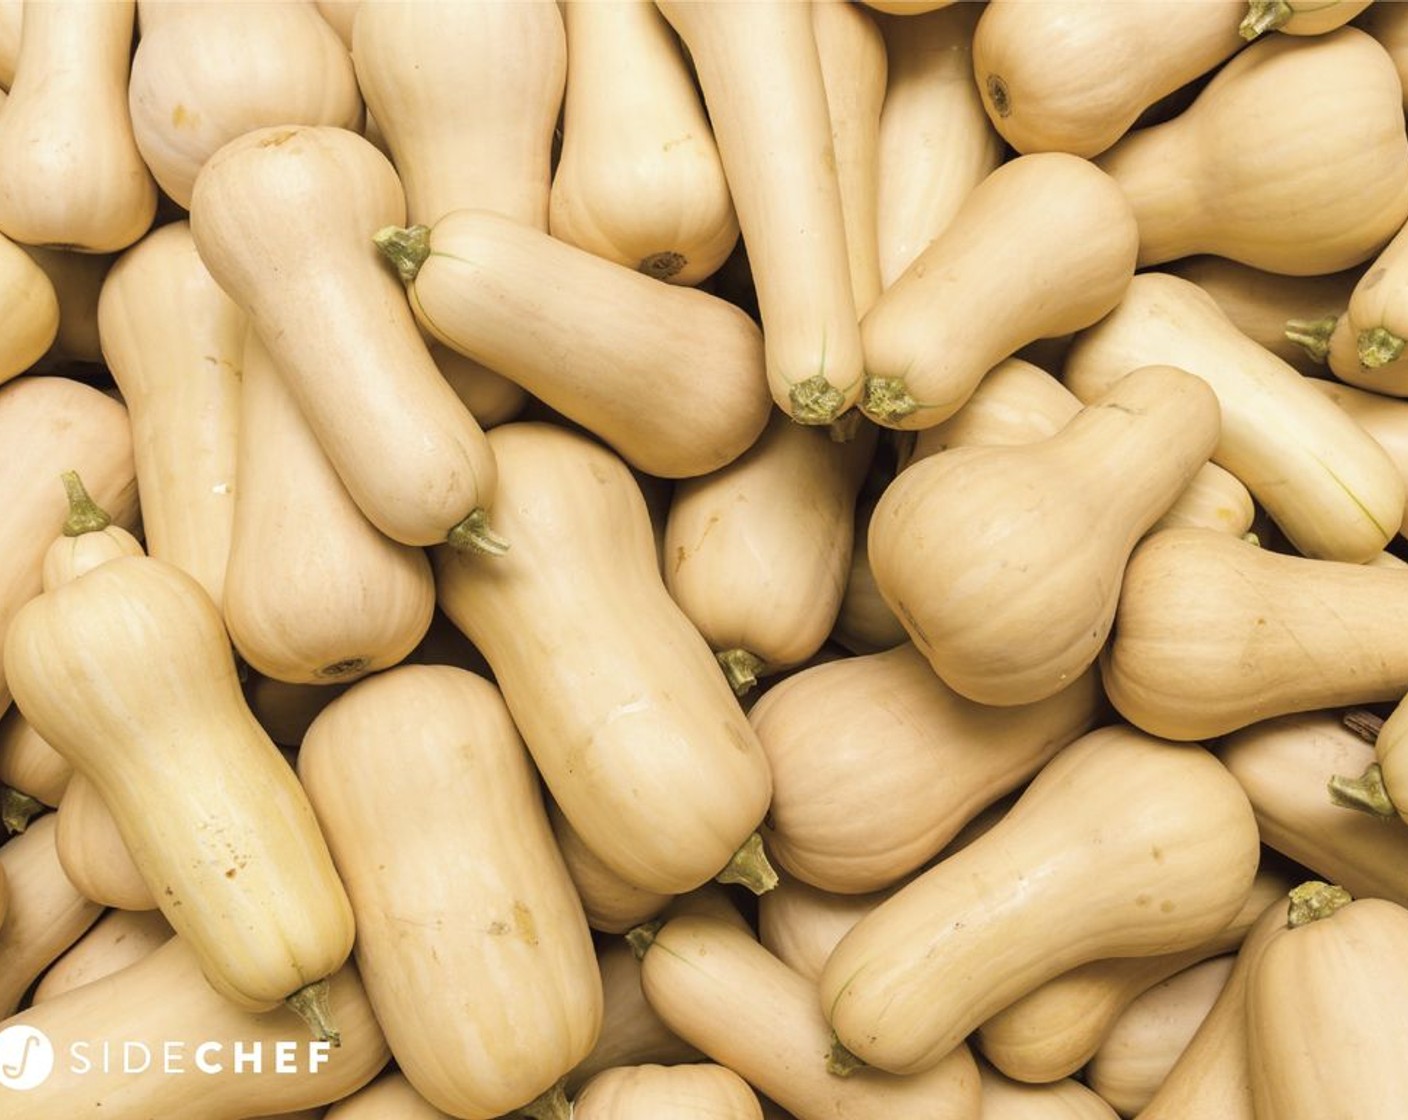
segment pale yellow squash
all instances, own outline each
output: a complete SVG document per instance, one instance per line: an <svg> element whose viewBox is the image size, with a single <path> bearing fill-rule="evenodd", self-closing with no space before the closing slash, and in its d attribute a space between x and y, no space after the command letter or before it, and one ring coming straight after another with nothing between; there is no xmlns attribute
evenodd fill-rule
<svg viewBox="0 0 1408 1120"><path fill-rule="evenodd" d="M1370 6L1372 0L1247 0L1248 11L1239 28L1242 37L1251 40L1272 31L1294 36L1320 35L1343 26Z"/></svg>
<svg viewBox="0 0 1408 1120"><path fill-rule="evenodd" d="M56 815L58 822L55 840L58 857L66 876L84 896L103 906L132 911L156 911L158 904L148 884L132 860L115 820L93 784L78 772L68 784Z"/></svg>
<svg viewBox="0 0 1408 1120"><path fill-rule="evenodd" d="M433 1106L420 1095L400 1072L393 1070L379 1076L364 1087L334 1103L322 1116L326 1120L452 1120L449 1116Z"/></svg>
<svg viewBox="0 0 1408 1120"><path fill-rule="evenodd" d="M11 707L0 721L0 784L18 790L52 808L57 806L72 775L72 767L38 735L18 711Z"/></svg>
<svg viewBox="0 0 1408 1120"><path fill-rule="evenodd" d="M571 1116L576 1120L655 1120L664 1116L706 1120L763 1120L762 1108L752 1088L734 1071L714 1063L695 1063L672 1066L648 1065L624 1066L602 1072L585 1085L572 1101Z"/></svg>
<svg viewBox="0 0 1408 1120"><path fill-rule="evenodd" d="M979 1061L982 1095L982 1120L1113 1120L1118 1114L1096 1094L1079 1082L1069 1078L1038 1085L1026 1084L1007 1078L985 1062Z"/></svg>
<svg viewBox="0 0 1408 1120"><path fill-rule="evenodd" d="M31 368L47 351L57 335L60 319L60 306L53 285L44 271L19 245L0 233L0 384Z"/></svg>
<svg viewBox="0 0 1408 1120"><path fill-rule="evenodd" d="M882 890L859 894L840 894L819 889L788 875L781 875L778 886L760 897L758 905L758 937L761 944L791 969L813 981L817 980L830 953L846 932L902 884L904 879Z"/></svg>
<svg viewBox="0 0 1408 1120"><path fill-rule="evenodd" d="M1408 488L1408 402L1374 391L1357 388L1333 379L1319 378L1312 381L1313 386L1351 416L1386 451ZM1408 506L1405 506L1404 524L1408 524ZM1408 396L1408 381L1403 387Z"/></svg>
<svg viewBox="0 0 1408 1120"><path fill-rule="evenodd" d="M25 250L47 275L54 289L59 305L58 329L53 342L39 364L41 368L62 368L67 362L88 365L104 362L96 313L102 285L116 258L116 254L99 254L26 245Z"/></svg>
<svg viewBox="0 0 1408 1120"><path fill-rule="evenodd" d="M172 938L175 933L157 909L136 911L116 909L108 911L70 948L47 969L33 990L30 1003L36 1006L69 991L114 973L144 957Z"/></svg>
<svg viewBox="0 0 1408 1120"><path fill-rule="evenodd" d="M594 930L610 934L624 934L636 926L656 917L675 896L643 889L620 876L598 858L575 831L556 803L548 799L547 810L555 841L582 905L588 925Z"/></svg>

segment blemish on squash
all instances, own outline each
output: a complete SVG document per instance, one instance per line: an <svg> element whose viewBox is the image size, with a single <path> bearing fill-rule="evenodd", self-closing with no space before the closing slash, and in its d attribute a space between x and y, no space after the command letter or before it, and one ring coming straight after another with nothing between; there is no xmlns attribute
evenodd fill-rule
<svg viewBox="0 0 1408 1120"><path fill-rule="evenodd" d="M1147 907L1152 903L1152 896L1147 893L1141 893L1136 896L1135 902L1137 906L1142 908Z"/></svg>
<svg viewBox="0 0 1408 1120"><path fill-rule="evenodd" d="M172 126L177 129L188 128L193 130L199 127L202 118L199 113L188 110L183 104L177 103L172 110L171 119Z"/></svg>
<svg viewBox="0 0 1408 1120"><path fill-rule="evenodd" d="M237 870L234 866L226 870L224 874L227 879L234 879L237 874Z"/></svg>
<svg viewBox="0 0 1408 1120"><path fill-rule="evenodd" d="M296 136L299 130L293 129L284 129L258 142L261 148L267 148L280 146Z"/></svg>
<svg viewBox="0 0 1408 1120"><path fill-rule="evenodd" d="M1172 913L1175 908L1175 903L1171 900L1165 899L1160 906L1160 911L1165 914Z"/></svg>
<svg viewBox="0 0 1408 1120"><path fill-rule="evenodd" d="M1163 851L1159 846L1155 845L1151 849L1151 855L1155 862L1163 863L1164 855Z"/></svg>
<svg viewBox="0 0 1408 1120"><path fill-rule="evenodd" d="M1378 285L1384 278L1387 272L1386 267L1380 267L1371 270L1365 274L1360 283L1360 287L1365 290L1371 289Z"/></svg>
<svg viewBox="0 0 1408 1120"><path fill-rule="evenodd" d="M517 935L529 945L534 946L538 944L538 936L536 930L536 924L530 908L521 902L516 901L513 908L514 919Z"/></svg>
<svg viewBox="0 0 1408 1120"><path fill-rule="evenodd" d="M1004 118L1010 115L1011 110L1010 95L1004 79L994 74L989 74L985 83L988 96L994 110L999 116Z"/></svg>

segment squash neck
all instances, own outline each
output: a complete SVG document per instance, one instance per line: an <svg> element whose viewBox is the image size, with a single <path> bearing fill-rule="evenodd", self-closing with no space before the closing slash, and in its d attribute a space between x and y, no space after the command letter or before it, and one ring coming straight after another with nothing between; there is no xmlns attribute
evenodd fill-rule
<svg viewBox="0 0 1408 1120"><path fill-rule="evenodd" d="M1201 212L1196 165L1189 167L1190 151L1177 130L1182 122L1176 120L1127 134L1114 148L1093 161L1116 180L1131 204L1139 228L1140 244L1136 267L1143 268L1202 252L1200 237L1202 230L1197 217Z"/></svg>

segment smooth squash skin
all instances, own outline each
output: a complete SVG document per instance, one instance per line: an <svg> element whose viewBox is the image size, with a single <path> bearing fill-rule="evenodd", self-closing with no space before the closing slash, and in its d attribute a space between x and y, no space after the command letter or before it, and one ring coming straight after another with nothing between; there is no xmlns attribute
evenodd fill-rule
<svg viewBox="0 0 1408 1120"><path fill-rule="evenodd" d="M175 934L158 909L135 911L113 909L104 914L83 936L47 969L31 993L30 1005L35 1006L53 999L66 992L103 978L141 959L172 938Z"/></svg>
<svg viewBox="0 0 1408 1120"><path fill-rule="evenodd" d="M1001 708L978 704L957 694L933 673L924 657L910 642L890 650L811 667L771 687L752 708L748 716L767 756L774 783L766 835L770 856L795 877L821 889L843 893L869 892L888 886L938 853L977 811L1030 778L1066 744L1092 728L1104 713L1098 674L1089 669L1052 698L1032 704Z"/></svg>
<svg viewBox="0 0 1408 1120"><path fill-rule="evenodd" d="M1400 230L1361 275L1349 298L1344 320L1337 324L1329 343L1330 369L1336 376L1360 388L1404 396L1404 371L1408 364L1403 358L1408 327L1408 238ZM1344 336L1350 344L1346 346L1338 336Z"/></svg>
<svg viewBox="0 0 1408 1120"><path fill-rule="evenodd" d="M585 1085L573 1100L571 1116L578 1120L652 1120L664 1116L697 1118L701 1120L763 1120L764 1115L757 1097L746 1081L730 1069L714 1063L696 1063L674 1066L648 1065L626 1066L604 1071Z"/></svg>
<svg viewBox="0 0 1408 1120"><path fill-rule="evenodd" d="M1112 626L1125 565L1139 538L1167 511L1217 445L1220 415L1215 395L1201 379L1172 366L1148 366L1124 376L1049 439L1021 446L958 447L929 457L903 471L882 495L869 528L869 554L879 590L935 671L953 690L978 703L1001 705L1034 703L1057 693L1095 661Z"/></svg>
<svg viewBox="0 0 1408 1120"><path fill-rule="evenodd" d="M58 820L55 842L59 859L65 874L84 896L103 906L132 911L157 910L158 902L127 849L115 820L93 784L78 772L68 784L56 815Z"/></svg>
<svg viewBox="0 0 1408 1120"><path fill-rule="evenodd" d="M738 223L711 127L674 34L654 4L640 0L613 0L564 6L570 76L563 106L562 151L554 173L549 206L549 229L555 237L669 283L693 285L715 272L739 240Z"/></svg>
<svg viewBox="0 0 1408 1120"><path fill-rule="evenodd" d="M662 478L704 475L736 459L760 436L771 410L764 374L763 338L756 324L741 309L702 291L654 282L651 278L486 210L457 210L428 230L386 231L378 238L407 281L411 308L432 337L514 381L551 408L600 437L635 468Z"/></svg>
<svg viewBox="0 0 1408 1120"><path fill-rule="evenodd" d="M348 50L311 3L259 2L236 5L189 3L153 22L151 3L141 3L142 31L132 58L128 100L136 144L161 189L180 206L189 209L195 179L203 163L225 143L246 132L267 126L301 124L360 129L363 116L362 101Z"/></svg>
<svg viewBox="0 0 1408 1120"><path fill-rule="evenodd" d="M84 896L67 878L58 859L56 846L57 816L47 812L33 820L24 831L0 845L0 868L7 884L8 900L4 921L0 925L0 1015L13 1015L33 981L100 917L104 908Z"/></svg>
<svg viewBox="0 0 1408 1120"><path fill-rule="evenodd" d="M620 876L598 858L576 832L555 802L548 800L547 811L555 841L582 906L589 928L608 934L624 934L636 926L656 917L675 896L642 889Z"/></svg>
<svg viewBox="0 0 1408 1120"><path fill-rule="evenodd" d="M1138 219L1140 268L1199 253L1214 253L1263 270L1297 276L1330 273L1367 261L1400 228L1408 214L1408 138L1402 126L1402 89L1391 59L1375 40L1357 28L1346 27L1311 39L1272 35L1251 45L1219 71L1187 110L1165 123L1131 133L1095 161L1122 186ZM1348 118L1357 122L1352 134L1336 126ZM1270 116L1262 110L1270 102L1285 107ZM1362 183L1362 189L1345 191L1345 182ZM1167 175L1170 166L1181 168L1177 178Z"/></svg>
<svg viewBox="0 0 1408 1120"><path fill-rule="evenodd" d="M683 915L665 923L653 936L642 957L641 982L646 999L670 1028L715 1060L739 1073L757 1090L799 1118L845 1115L850 1120L893 1120L897 1117L921 1116L934 1120L978 1120L979 1084L974 1060L966 1045L958 1044L934 1068L908 1077L895 1077L875 1068L859 1068L843 1077L828 1069L831 1033L818 1005L815 984L779 961L748 933L715 918Z"/></svg>
<svg viewBox="0 0 1408 1120"><path fill-rule="evenodd" d="M23 19L14 78L0 123L0 165L8 168L0 187L0 233L20 242L102 253L122 249L138 240L150 227L156 211L157 188L136 146L126 102L135 8L133 0L91 3L86 0L59 0L31 6Z"/></svg>
<svg viewBox="0 0 1408 1120"><path fill-rule="evenodd" d="M1161 741L1122 724L1090 732L1062 750L1035 778L1007 815L969 845L922 874L860 921L832 952L820 980L821 1004L842 1045L864 1061L897 1074L930 1069L986 1019L1054 976L1095 958L1170 953L1199 944L1230 922L1250 892L1260 851L1253 811L1239 785L1206 749ZM1002 968L993 968L992 946L1002 945Z"/></svg>
<svg viewBox="0 0 1408 1120"><path fill-rule="evenodd" d="M852 533L851 562L841 600L829 639L853 654L861 655L891 649L907 641L908 635L883 599L876 585L868 554L868 529L879 494L863 486L857 504Z"/></svg>
<svg viewBox="0 0 1408 1120"><path fill-rule="evenodd" d="M56 338L60 321L60 308L56 292L46 273L19 244L0 234L0 384L30 369L45 353Z"/></svg>
<svg viewBox="0 0 1408 1120"><path fill-rule="evenodd" d="M0 86L7 90L13 82L21 32L23 12L23 0L0 0Z"/></svg>
<svg viewBox="0 0 1408 1120"><path fill-rule="evenodd" d="M191 204L191 229L199 254L215 280L246 313L273 356L330 461L360 509L386 535L407 545L430 545L453 537L467 547L499 551L503 546L484 525L495 484L495 466L481 429L438 371L423 342L396 278L383 265L370 239L373 231L405 220L401 184L389 161L357 134L333 127L284 126L255 130L228 143L207 161L198 177Z"/></svg>
<svg viewBox="0 0 1408 1120"><path fill-rule="evenodd" d="M437 1109L416 1092L404 1075L394 1070L378 1077L360 1089L334 1103L322 1116L324 1120L452 1120L449 1116Z"/></svg>
<svg viewBox="0 0 1408 1120"><path fill-rule="evenodd" d="M586 437L546 423L515 423L492 429L489 441L504 464L504 527L523 541L498 564L439 548L433 552L440 607L487 659L515 721L554 799L585 843L614 871L642 888L667 894L691 890L719 873L760 823L772 790L766 759L707 644L665 591L644 500L624 461Z"/></svg>
<svg viewBox="0 0 1408 1120"><path fill-rule="evenodd" d="M1090 401L1140 364L1169 363L1201 377L1215 390L1221 411L1221 436L1212 458L1243 483L1298 550L1306 556L1360 563L1383 550L1399 529L1404 503L1403 481L1386 452L1357 424L1325 400L1307 379L1235 328L1210 295L1191 282L1166 274L1150 272L1136 276L1119 308L1074 341L1063 369L1063 381L1081 400Z"/></svg>
<svg viewBox="0 0 1408 1120"><path fill-rule="evenodd" d="M1149 106L1228 59L1244 45L1237 32L1238 19L1247 11L1243 0L1222 0L1194 5L1145 0L1108 5L1090 0L1066 0L1034 6L1010 0L996 0L984 9L973 42L973 73L991 124L1018 153L1061 151L1092 158L1118 141Z"/></svg>
<svg viewBox="0 0 1408 1120"><path fill-rule="evenodd" d="M351 681L401 662L423 638L433 614L435 593L429 561L424 551L388 538L367 520L344 486L261 338L251 329L243 349L234 509L222 611L234 647L256 671L289 683L328 684Z"/></svg>
<svg viewBox="0 0 1408 1120"><path fill-rule="evenodd" d="M0 1022L0 1029L23 1025L42 1031L52 1040L57 1057L51 1077L24 1097L27 1120L69 1120L80 1115L169 1117L173 1120L238 1120L322 1105L352 1093L382 1069L390 1055L354 965L344 965L329 979L330 1012L343 1027L340 1047L308 1040L305 1025L286 1007L257 1014L237 1006L210 989L201 979L201 961L185 938L175 937L129 966ZM152 1053L152 1067L141 1075L123 1073L119 1039L143 1043ZM237 1042L244 1053L261 1052L259 1071L251 1070L252 1057L236 1068ZM184 1076L164 1073L169 1045L173 1064L185 1070ZM108 1039L114 1055L104 1071L101 1043ZM85 1062L68 1060L73 1047L80 1045Z"/></svg>
<svg viewBox="0 0 1408 1120"><path fill-rule="evenodd" d="M1268 946L1253 965L1246 985L1247 1051L1255 1113L1258 1118L1388 1120L1399 1115L1408 1086L1408 1069L1401 1061L1401 1040L1408 1031L1408 967L1401 948L1408 935L1408 909L1389 900L1359 897L1328 915L1291 929ZM1284 998L1289 990L1296 992L1294 1001Z"/></svg>
<svg viewBox="0 0 1408 1120"><path fill-rule="evenodd" d="M819 889L791 876L781 875L777 887L760 897L758 907L758 936L760 943L791 969L814 981L819 978L827 957L847 931L904 883L904 878L884 889L862 894L840 894Z"/></svg>
<svg viewBox="0 0 1408 1120"><path fill-rule="evenodd" d="M877 140L877 241L882 287L889 288L928 244L946 228L968 194L1003 161L1004 145L986 117L972 70L972 37L983 8L969 4L955 4L909 18L881 20L888 62L888 75Z"/></svg>
<svg viewBox="0 0 1408 1120"><path fill-rule="evenodd" d="M1133 275L1138 232L1131 209L1115 182L1088 161L1059 152L1017 158L1001 166L970 192L953 219L873 305L862 322L866 387L861 407L876 423L905 430L933 426L953 414L968 398L989 369L1035 339L1067 334L1093 324L1118 305Z"/></svg>
<svg viewBox="0 0 1408 1120"><path fill-rule="evenodd" d="M17 709L11 707L0 721L0 784L17 790L52 808L57 806L72 775L72 767L37 734Z"/></svg>
<svg viewBox="0 0 1408 1120"><path fill-rule="evenodd" d="M352 949L352 912L306 797L284 760L244 704L220 613L192 576L151 557L120 557L32 601L17 615L6 636L5 659L18 705L36 730L92 782L117 821L123 840L169 922L197 954L215 990L247 1010L265 1010L336 972Z"/></svg>
<svg viewBox="0 0 1408 1120"><path fill-rule="evenodd" d="M103 363L97 320L97 305L102 284L116 258L116 254L96 254L38 246L25 246L25 251L46 274L58 299L59 315L58 330L51 345L36 365L37 371L62 369L69 363L86 365Z"/></svg>
<svg viewBox="0 0 1408 1120"><path fill-rule="evenodd" d="M1355 387L1333 379L1317 378L1312 381L1313 386L1351 416L1388 454L1400 476L1408 483L1408 402L1383 393ZM1408 506L1405 506L1404 522L1408 524ZM1408 395L1408 383L1405 383L1405 395Z"/></svg>
<svg viewBox="0 0 1408 1120"><path fill-rule="evenodd" d="M1152 734L1188 741L1218 736L1271 717L1332 707L1401 699L1408 686L1408 647L1400 636L1408 622L1408 588L1398 570L1269 552L1245 541L1202 529L1173 529L1150 537L1136 549L1125 572L1112 640L1102 654L1102 674L1109 699L1126 719Z"/></svg>
<svg viewBox="0 0 1408 1120"><path fill-rule="evenodd" d="M862 387L862 356L828 99L809 5L774 0L742 5L703 4L663 0L657 5L688 48L702 91L748 254L764 331L767 379L775 403L801 424L827 424L858 401Z"/></svg>
<svg viewBox="0 0 1408 1120"><path fill-rule="evenodd" d="M234 511L240 384L246 317L213 280L198 254L187 222L178 220L150 233L118 259L105 279L98 300L98 324L104 360L124 397L133 431L134 457L141 494L144 537L149 554L177 565L197 579L216 603L222 602Z"/></svg>
<svg viewBox="0 0 1408 1120"><path fill-rule="evenodd" d="M981 1060L978 1064L981 1082L981 1103L983 1120L1114 1120L1118 1115L1103 1099L1080 1082L1069 1078L1041 1085L1026 1084L1008 1078Z"/></svg>

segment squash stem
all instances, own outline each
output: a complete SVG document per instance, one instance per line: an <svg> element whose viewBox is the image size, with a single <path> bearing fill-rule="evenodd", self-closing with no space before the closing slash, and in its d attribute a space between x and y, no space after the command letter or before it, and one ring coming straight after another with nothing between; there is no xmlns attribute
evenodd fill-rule
<svg viewBox="0 0 1408 1120"><path fill-rule="evenodd" d="M679 273L688 262L686 257L676 251L662 251L650 255L642 259L637 266L638 271L654 278L665 281Z"/></svg>
<svg viewBox="0 0 1408 1120"><path fill-rule="evenodd" d="M380 229L373 236L373 241L386 258L394 265L403 282L409 284L415 280L421 267L430 254L429 227L421 224L406 228L391 226Z"/></svg>
<svg viewBox="0 0 1408 1120"><path fill-rule="evenodd" d="M1370 745L1375 745L1383 727L1384 719L1365 709L1350 709L1343 714L1342 723L1345 728L1353 732Z"/></svg>
<svg viewBox="0 0 1408 1120"><path fill-rule="evenodd" d="M1249 11L1239 26L1239 33L1245 39L1250 41L1285 24L1294 13L1290 4L1285 0L1248 0Z"/></svg>
<svg viewBox="0 0 1408 1120"><path fill-rule="evenodd" d="M484 508L476 508L462 521L451 529L445 540L457 551L463 552L467 551L490 556L501 556L509 550L509 544L490 529Z"/></svg>
<svg viewBox="0 0 1408 1120"><path fill-rule="evenodd" d="M789 400L792 407L791 418L798 423L815 426L829 425L839 415L845 402L845 394L831 383L821 374L816 374L804 380L793 384L789 388Z"/></svg>
<svg viewBox="0 0 1408 1120"><path fill-rule="evenodd" d="M1377 369L1394 361L1400 357L1405 347L1405 340L1381 326L1360 332L1357 341L1358 358L1361 366L1370 369Z"/></svg>
<svg viewBox="0 0 1408 1120"><path fill-rule="evenodd" d="M68 500L68 514L62 529L63 535L67 537L75 537L94 532L99 532L111 525L111 517L91 498L76 471L68 470L60 475Z"/></svg>
<svg viewBox="0 0 1408 1120"><path fill-rule="evenodd" d="M572 1108L565 1091L566 1078L564 1076L533 1100L508 1114L512 1118L522 1118L522 1120L570 1120Z"/></svg>
<svg viewBox="0 0 1408 1120"><path fill-rule="evenodd" d="M1331 337L1338 322L1338 316L1331 315L1313 320L1292 319L1287 321L1283 332L1286 339L1300 346L1313 361L1323 365L1327 361Z"/></svg>
<svg viewBox="0 0 1408 1120"><path fill-rule="evenodd" d="M636 959L640 961L653 943L657 934L664 923L662 919L655 919L636 926L629 930L624 936Z"/></svg>
<svg viewBox="0 0 1408 1120"><path fill-rule="evenodd" d="M285 1004L307 1023L317 1041L328 1042L334 1047L341 1047L340 1033L334 1025L330 1007L330 981L326 977L305 986L286 998Z"/></svg>
<svg viewBox="0 0 1408 1120"><path fill-rule="evenodd" d="M763 670L765 663L753 653L740 647L720 652L716 656L735 695L742 697L757 685L757 675Z"/></svg>
<svg viewBox="0 0 1408 1120"><path fill-rule="evenodd" d="M39 800L18 790L5 786L0 788L0 821L8 833L14 834L23 833L33 818L43 812L45 807Z"/></svg>
<svg viewBox="0 0 1408 1120"><path fill-rule="evenodd" d="M1352 901L1350 893L1341 886L1328 884L1322 881L1311 880L1299 885L1289 892L1287 924L1289 928L1296 928L1327 917Z"/></svg>
<svg viewBox="0 0 1408 1120"><path fill-rule="evenodd" d="M756 895L764 894L777 886L778 876L766 856L761 835L755 831L743 843L724 868L714 879L721 884L740 883Z"/></svg>
<svg viewBox="0 0 1408 1120"><path fill-rule="evenodd" d="M888 377L866 377L861 407L864 413L880 424L890 424L909 416L919 408L918 402L910 395L903 379Z"/></svg>
<svg viewBox="0 0 1408 1120"><path fill-rule="evenodd" d="M1398 811L1386 788L1379 763L1373 762L1358 778L1348 778L1338 775L1332 776L1328 782L1330 799L1337 806L1358 810L1383 819L1395 819L1398 815Z"/></svg>
<svg viewBox="0 0 1408 1120"><path fill-rule="evenodd" d="M865 1068L867 1064L848 1049L841 1043L834 1031L831 1036L831 1045L826 1060L826 1068L828 1073L835 1076L845 1078L850 1076L859 1069Z"/></svg>

